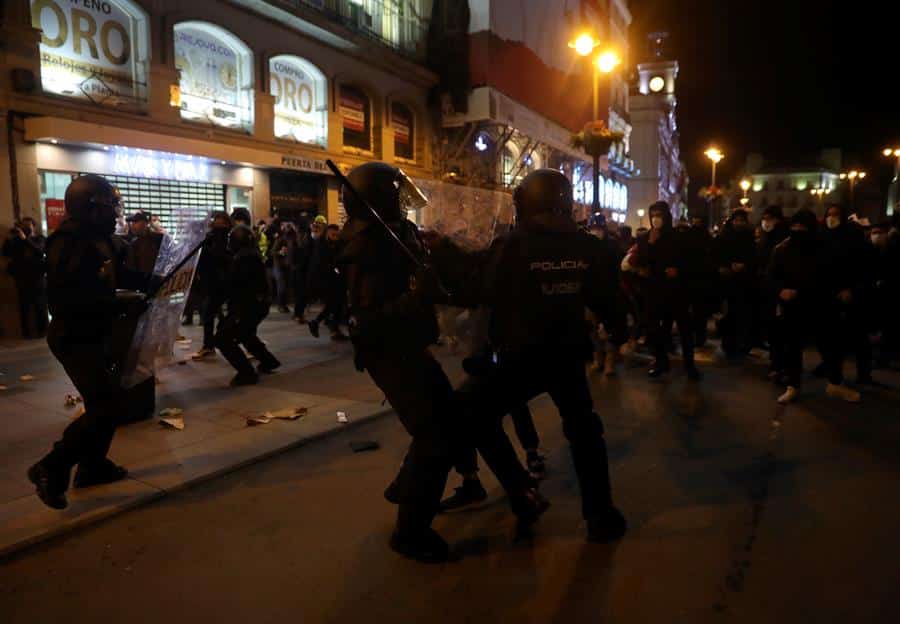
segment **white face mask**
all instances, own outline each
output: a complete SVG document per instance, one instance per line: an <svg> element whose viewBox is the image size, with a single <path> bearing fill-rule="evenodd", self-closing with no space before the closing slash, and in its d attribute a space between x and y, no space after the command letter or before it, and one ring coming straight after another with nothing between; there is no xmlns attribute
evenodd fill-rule
<svg viewBox="0 0 900 624"><path fill-rule="evenodd" d="M764 232L768 233L773 231L775 226L774 221L766 219L761 222L761 227Z"/></svg>
<svg viewBox="0 0 900 624"><path fill-rule="evenodd" d="M651 220L651 224L652 228L656 229L660 229L663 227L664 223L664 219L661 217L652 217Z"/></svg>
<svg viewBox="0 0 900 624"><path fill-rule="evenodd" d="M836 229L840 224L840 217L828 216L825 220L828 229Z"/></svg>

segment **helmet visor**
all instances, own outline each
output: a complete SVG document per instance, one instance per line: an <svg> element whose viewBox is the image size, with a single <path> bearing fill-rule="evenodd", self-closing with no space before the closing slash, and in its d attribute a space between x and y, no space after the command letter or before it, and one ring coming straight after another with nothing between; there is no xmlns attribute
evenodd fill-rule
<svg viewBox="0 0 900 624"><path fill-rule="evenodd" d="M396 182L401 210L406 212L419 210L425 207L428 203L428 199L412 180L399 168Z"/></svg>

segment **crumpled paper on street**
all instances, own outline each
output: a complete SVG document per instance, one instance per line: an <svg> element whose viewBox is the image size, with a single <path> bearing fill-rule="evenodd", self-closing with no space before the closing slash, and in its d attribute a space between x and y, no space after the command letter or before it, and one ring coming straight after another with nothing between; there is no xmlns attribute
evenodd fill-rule
<svg viewBox="0 0 900 624"><path fill-rule="evenodd" d="M296 407L294 408L286 408L278 410L264 412L263 414L248 416L246 419L248 426L252 426L266 424L276 419L293 420L305 417L308 413L307 407Z"/></svg>
<svg viewBox="0 0 900 624"><path fill-rule="evenodd" d="M185 424L182 416L183 410L179 408L165 408L158 413L160 417L159 421L162 425L173 428L180 431L185 429Z"/></svg>

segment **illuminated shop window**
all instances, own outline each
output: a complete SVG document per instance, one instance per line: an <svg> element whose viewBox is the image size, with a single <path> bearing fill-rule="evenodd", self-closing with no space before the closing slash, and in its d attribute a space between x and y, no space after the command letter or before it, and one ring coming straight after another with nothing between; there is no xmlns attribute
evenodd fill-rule
<svg viewBox="0 0 900 624"><path fill-rule="evenodd" d="M355 148L366 151L372 151L372 139L371 135L372 123L371 101L367 94L360 89L349 85L340 85L340 109L343 127L343 143L345 147Z"/></svg>
<svg viewBox="0 0 900 624"><path fill-rule="evenodd" d="M411 161L415 161L415 117L413 111L408 107L399 103L393 103L391 115L394 132L394 149L396 157Z"/></svg>
<svg viewBox="0 0 900 624"><path fill-rule="evenodd" d="M175 46L175 65L179 72L181 99L180 106L182 119L208 123L251 133L253 126L253 56L249 48L235 36L222 28L205 22L191 21L177 24L174 28Z"/></svg>
<svg viewBox="0 0 900 624"><path fill-rule="evenodd" d="M269 93L275 97L275 118L274 123L275 137L327 147L327 82L323 73L307 60L291 55L273 56L269 62Z"/></svg>
<svg viewBox="0 0 900 624"><path fill-rule="evenodd" d="M31 0L31 25L42 32L39 47L41 58L41 87L46 92L86 100L100 105L131 109L144 109L148 98L149 29L147 14L135 3L129 0L105 0L101 2L73 2L62 0Z"/></svg>

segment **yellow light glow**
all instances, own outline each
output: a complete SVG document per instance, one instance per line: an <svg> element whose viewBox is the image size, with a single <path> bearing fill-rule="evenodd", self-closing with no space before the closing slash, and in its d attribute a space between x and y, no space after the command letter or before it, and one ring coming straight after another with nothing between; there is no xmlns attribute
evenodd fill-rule
<svg viewBox="0 0 900 624"><path fill-rule="evenodd" d="M712 148L707 149L704 153L712 162L716 163L720 162L724 158L724 154L717 148L712 147Z"/></svg>
<svg viewBox="0 0 900 624"><path fill-rule="evenodd" d="M749 202L750 201L749 198L741 198L739 201L742 206L746 206Z"/></svg>
<svg viewBox="0 0 900 624"><path fill-rule="evenodd" d="M896 157L900 157L900 149L895 149L893 153L894 156Z"/></svg>
<svg viewBox="0 0 900 624"><path fill-rule="evenodd" d="M569 47L574 49L579 56L587 56L591 54L598 43L590 34L584 33L577 37L574 41L569 43Z"/></svg>
<svg viewBox="0 0 900 624"><path fill-rule="evenodd" d="M865 178L867 174L866 172L859 172L858 177L861 179Z"/></svg>
<svg viewBox="0 0 900 624"><path fill-rule="evenodd" d="M645 210L642 208L641 208L637 210L637 213L640 218L643 218L645 215Z"/></svg>
<svg viewBox="0 0 900 624"><path fill-rule="evenodd" d="M745 179L740 182L740 186L742 190L746 192L750 189L751 185L750 181L746 179Z"/></svg>
<svg viewBox="0 0 900 624"><path fill-rule="evenodd" d="M621 61L617 54L614 51L608 50L598 56L596 60L596 65L601 72L606 73L610 73L619 65Z"/></svg>
<svg viewBox="0 0 900 624"><path fill-rule="evenodd" d="M854 170L848 173L847 176L851 180L856 178L858 176L858 172Z"/></svg>
<svg viewBox="0 0 900 624"><path fill-rule="evenodd" d="M890 148L885 148L883 151L883 156L888 157L894 154L894 150Z"/></svg>

